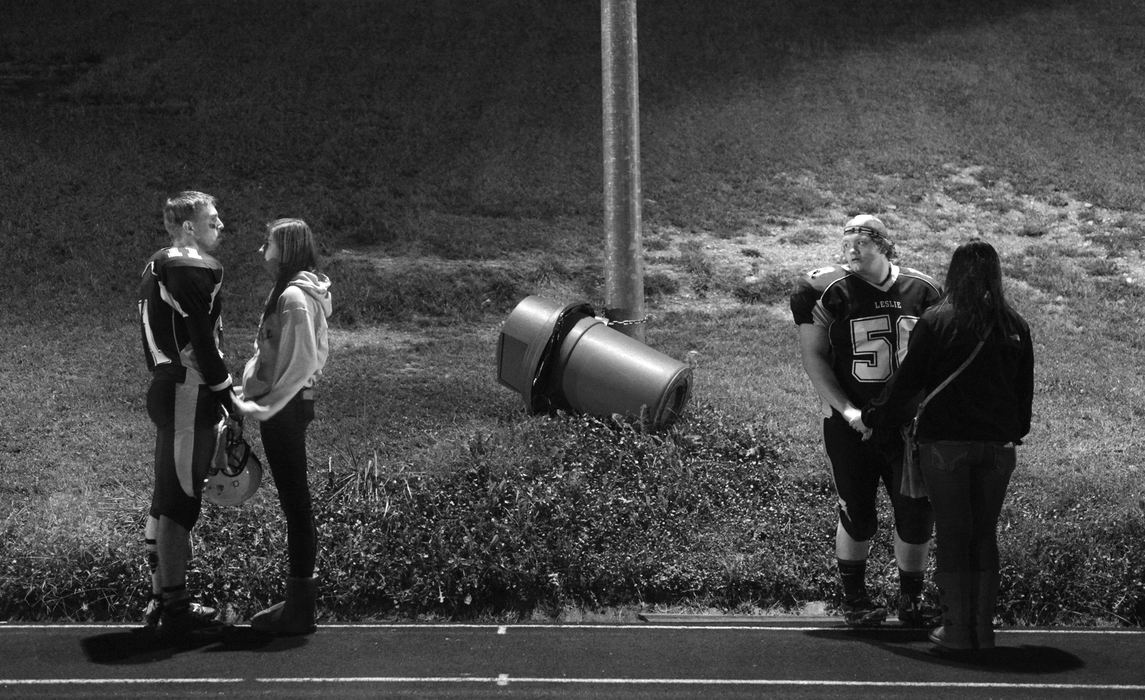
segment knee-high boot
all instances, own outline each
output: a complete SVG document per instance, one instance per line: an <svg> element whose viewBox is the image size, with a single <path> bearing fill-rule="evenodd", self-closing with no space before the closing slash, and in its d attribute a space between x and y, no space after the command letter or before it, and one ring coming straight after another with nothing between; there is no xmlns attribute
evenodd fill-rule
<svg viewBox="0 0 1145 700"><path fill-rule="evenodd" d="M970 596L972 583L972 574L965 572L936 572L933 577L939 591L942 616L942 625L931 631L929 638L933 643L944 649L961 651L974 649L974 639L971 625L972 613Z"/></svg>
<svg viewBox="0 0 1145 700"><path fill-rule="evenodd" d="M286 636L310 634L316 630L315 618L316 596L316 577L305 578L289 577L286 582L286 599L255 615L251 622L251 628L267 634Z"/></svg>
<svg viewBox="0 0 1145 700"><path fill-rule="evenodd" d="M993 620L1000 580L998 572L982 571L974 573L973 603L973 621L974 635L978 649L995 649L995 634L993 624Z"/></svg>

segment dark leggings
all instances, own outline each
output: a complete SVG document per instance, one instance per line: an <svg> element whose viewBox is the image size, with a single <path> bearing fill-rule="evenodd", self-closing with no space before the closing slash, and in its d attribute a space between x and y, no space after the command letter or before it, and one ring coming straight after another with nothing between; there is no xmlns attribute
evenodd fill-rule
<svg viewBox="0 0 1145 700"><path fill-rule="evenodd" d="M997 524L1007 488L1016 463L1015 448L1011 445L980 442L936 441L920 443L920 462L935 517L936 557L936 570L941 572L974 571L999 572L999 557L996 533Z"/></svg>
<svg viewBox="0 0 1145 700"><path fill-rule="evenodd" d="M260 424L260 432L269 467L279 494L280 503L287 522L287 532L289 575L293 577L309 578L314 574L317 546L311 499L307 475L306 428L314 416L314 402L299 394L274 416Z"/></svg>

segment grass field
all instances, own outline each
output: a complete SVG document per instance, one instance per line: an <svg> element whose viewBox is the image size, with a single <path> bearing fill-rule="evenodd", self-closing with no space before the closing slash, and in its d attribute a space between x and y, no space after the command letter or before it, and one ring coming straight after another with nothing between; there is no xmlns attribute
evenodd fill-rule
<svg viewBox="0 0 1145 700"><path fill-rule="evenodd" d="M786 297L794 273L833 260L841 223L853 212L878 212L898 239L902 263L942 276L950 250L980 234L1003 251L1010 295L1033 326L1038 366L1034 422L1002 521L1006 575L1000 611L1009 621L1141 624L1145 616L1142 484L1143 354L1138 306L1145 298L1145 160L1138 126L1145 118L1145 10L1128 1L858 2L648 2L640 7L644 240L650 345L696 368L691 412L668 436L649 436L587 421L528 418L516 394L497 384L494 351L501 322L528 293L602 305L599 6L596 2L195 2L77 4L65 15L43 3L14 2L0 33L0 234L4 268L0 352L0 618L132 619L144 595L140 526L150 486L151 429L143 404L146 382L134 318L134 290L142 261L164 244L159 211L167 193L191 187L215 193L224 222L227 340L233 370L247 358L265 286L256 255L265 220L284 215L305 217L322 237L335 300L331 357L310 442L325 543L323 614L345 618L390 615L620 615L653 607L765 610L833 605L831 493L820 450L813 392L799 365ZM240 511L206 509L192 584L247 614L277 594L282 534L272 487ZM878 581L894 579L886 532L877 543Z"/></svg>

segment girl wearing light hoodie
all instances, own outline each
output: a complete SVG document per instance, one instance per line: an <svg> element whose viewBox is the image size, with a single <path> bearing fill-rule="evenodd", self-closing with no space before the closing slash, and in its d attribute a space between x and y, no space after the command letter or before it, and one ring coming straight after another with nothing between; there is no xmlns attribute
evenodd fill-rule
<svg viewBox="0 0 1145 700"><path fill-rule="evenodd" d="M307 473L306 428L314 416L313 387L321 375L329 352L327 320L332 310L329 278L317 271L318 255L311 228L301 219L284 218L270 223L265 244L260 248L267 271L275 281L263 311L256 342L256 353L244 367L242 387L243 397L265 408L249 415L259 421L262 443L287 523L288 572L286 599L255 615L251 624L256 630L275 635L309 634L315 630L316 583L315 572L317 545Z"/></svg>

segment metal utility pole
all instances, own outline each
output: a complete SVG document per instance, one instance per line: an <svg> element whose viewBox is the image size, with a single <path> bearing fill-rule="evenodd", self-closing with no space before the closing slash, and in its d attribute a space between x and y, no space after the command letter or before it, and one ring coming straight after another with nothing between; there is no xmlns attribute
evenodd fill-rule
<svg viewBox="0 0 1145 700"><path fill-rule="evenodd" d="M616 329L642 342L645 338L645 326L641 220L641 195L639 144L639 113L636 0L601 0L603 97L604 220L606 238L605 265L606 317Z"/></svg>

